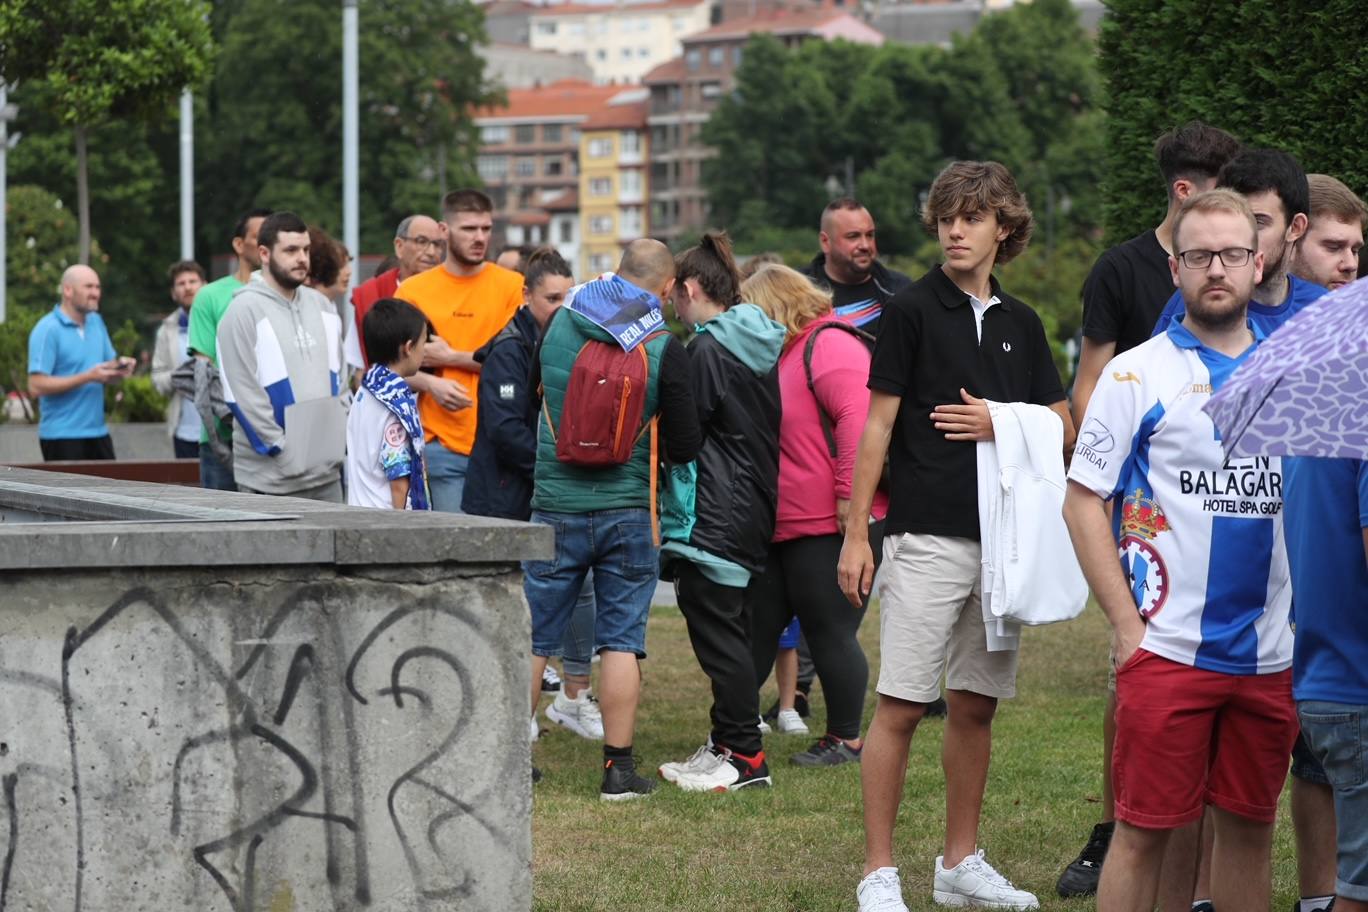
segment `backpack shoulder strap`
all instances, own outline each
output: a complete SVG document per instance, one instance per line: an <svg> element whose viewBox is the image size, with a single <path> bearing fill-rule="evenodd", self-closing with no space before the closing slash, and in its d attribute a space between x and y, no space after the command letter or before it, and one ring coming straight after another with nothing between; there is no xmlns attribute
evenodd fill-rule
<svg viewBox="0 0 1368 912"><path fill-rule="evenodd" d="M804 347L803 356L803 363L807 387L817 401L820 423L829 453L833 459L837 457L837 447L834 435L834 427L832 419L816 396L814 378L812 370L812 359L817 339L820 334L829 329L839 329L853 336L868 345L874 341L874 337L859 328L841 320L827 321L814 329L809 335Z"/></svg>

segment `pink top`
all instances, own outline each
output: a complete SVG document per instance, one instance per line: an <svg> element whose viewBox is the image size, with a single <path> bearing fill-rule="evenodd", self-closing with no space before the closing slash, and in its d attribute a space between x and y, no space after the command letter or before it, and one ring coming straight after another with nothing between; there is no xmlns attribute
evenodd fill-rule
<svg viewBox="0 0 1368 912"><path fill-rule="evenodd" d="M842 319L832 313L814 321L786 347L778 366L782 408L778 502L774 541L837 533L836 499L849 499L858 444L868 413L870 393L867 387L871 354L861 341L848 333L837 330L821 332L813 349L812 365L815 393L808 390L802 357L809 334L822 324ZM833 460L828 449L819 414L818 399L833 422L838 456ZM883 518L887 510L887 496L882 492L875 493L873 516Z"/></svg>

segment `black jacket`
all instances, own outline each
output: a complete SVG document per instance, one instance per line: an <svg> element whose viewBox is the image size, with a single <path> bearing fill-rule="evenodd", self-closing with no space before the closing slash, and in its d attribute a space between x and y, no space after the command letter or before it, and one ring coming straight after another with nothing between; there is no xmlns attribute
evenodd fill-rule
<svg viewBox="0 0 1368 912"><path fill-rule="evenodd" d="M694 517L687 544L756 572L763 571L769 543L773 534L778 494L778 440L781 411L777 365L760 377L710 334L702 332L689 345L691 379L704 441L696 459L697 475L694 492Z"/></svg>
<svg viewBox="0 0 1368 912"><path fill-rule="evenodd" d="M865 323L859 324L860 328L874 336L878 335L882 310L893 296L912 284L912 279L905 274L889 268L876 259L872 267L868 293L879 305L880 315ZM823 289L831 290L831 281L825 270L825 254L818 253L803 271L812 282ZM846 302L838 300L832 303L838 308Z"/></svg>
<svg viewBox="0 0 1368 912"><path fill-rule="evenodd" d="M506 326L473 356L482 366L478 391L477 429L466 474L461 509L468 514L523 520L530 518L536 448L536 424L540 399L531 381L531 370L541 331L526 307L519 309Z"/></svg>

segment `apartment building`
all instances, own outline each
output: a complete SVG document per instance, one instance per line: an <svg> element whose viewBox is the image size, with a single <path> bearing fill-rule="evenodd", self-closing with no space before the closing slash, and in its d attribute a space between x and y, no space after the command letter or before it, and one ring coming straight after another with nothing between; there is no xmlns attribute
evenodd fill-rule
<svg viewBox="0 0 1368 912"><path fill-rule="evenodd" d="M649 174L648 92L642 88L618 95L589 116L581 127L579 204L580 210L580 260L576 274L587 277L615 268L625 243L651 234L648 214Z"/></svg>
<svg viewBox="0 0 1368 912"><path fill-rule="evenodd" d="M652 235L668 242L706 227L707 211L706 195L701 183L702 165L713 154L701 141L701 130L721 98L734 89L734 74L742 59L745 45L753 33L769 33L790 46L804 41L843 39L872 46L882 45L883 35L839 6L806 7L773 10L729 20L682 40L684 54L648 72L642 80L650 92L649 108L651 205L649 214Z"/></svg>
<svg viewBox="0 0 1368 912"><path fill-rule="evenodd" d="M648 0L641 2L618 1L611 3L569 2L538 7L529 14L529 44L534 49L552 51L581 57L593 71L593 81L602 84L638 83L646 71L682 53L681 39L708 29L714 20L714 0Z"/></svg>

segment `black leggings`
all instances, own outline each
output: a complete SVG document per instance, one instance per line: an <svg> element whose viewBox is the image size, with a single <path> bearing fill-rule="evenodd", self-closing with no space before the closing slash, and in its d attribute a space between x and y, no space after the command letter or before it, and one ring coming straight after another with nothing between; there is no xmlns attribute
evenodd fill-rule
<svg viewBox="0 0 1368 912"><path fill-rule="evenodd" d="M833 534L801 538L770 545L765 574L755 577L751 584L752 628L751 645L758 689L770 675L776 656L779 635L796 614L810 649L827 706L827 733L849 740L860 737L860 727L869 674L868 663L856 636L869 600L859 609L853 608L838 586L837 568L843 537ZM876 569L881 558L882 522L870 526L870 541Z"/></svg>

